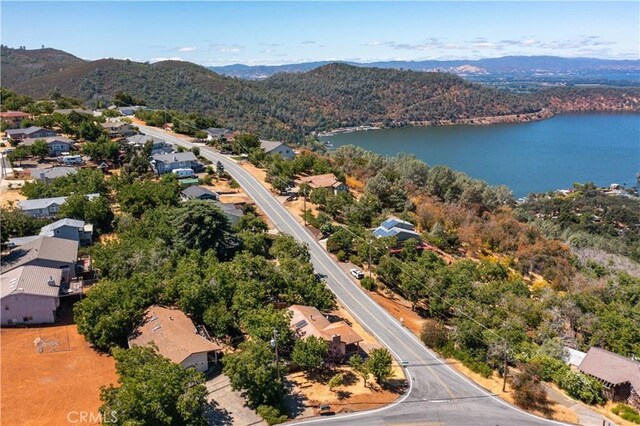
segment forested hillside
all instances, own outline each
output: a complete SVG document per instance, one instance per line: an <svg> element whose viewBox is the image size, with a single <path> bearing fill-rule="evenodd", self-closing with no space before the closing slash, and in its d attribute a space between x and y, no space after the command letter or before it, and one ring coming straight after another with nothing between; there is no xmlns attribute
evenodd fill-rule
<svg viewBox="0 0 640 426"><path fill-rule="evenodd" d="M249 81L221 76L201 66L186 62L168 61L151 64L126 60L104 59L88 62L52 49L31 51L11 49L4 47L2 61L2 85L20 94L40 98L62 95L83 99L91 106L105 106L111 103L116 92L121 91L146 102L150 108L164 108L206 114L221 124L234 129L258 133L263 137L299 141L306 133L357 125L374 125L393 126L444 124L464 122L518 121L543 118L566 109L640 110L640 89L592 89L543 91L535 95L517 95L479 85L450 74L359 67L343 64L329 64L303 74L279 74L261 81Z"/></svg>

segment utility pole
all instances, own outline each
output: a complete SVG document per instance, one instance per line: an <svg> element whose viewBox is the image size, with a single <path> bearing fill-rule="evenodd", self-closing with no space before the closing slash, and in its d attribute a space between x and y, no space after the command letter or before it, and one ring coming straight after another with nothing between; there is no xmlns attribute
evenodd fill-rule
<svg viewBox="0 0 640 426"><path fill-rule="evenodd" d="M307 197L306 192L306 187L305 190L303 192L303 213L304 225L306 228L307 224L306 215L307 211L306 206Z"/></svg>
<svg viewBox="0 0 640 426"><path fill-rule="evenodd" d="M502 392L506 392L506 387L508 372L508 350L507 341L505 338L504 343L504 356L503 377L503 383Z"/></svg>
<svg viewBox="0 0 640 426"><path fill-rule="evenodd" d="M369 278L372 278L372 240L370 237L369 242L369 256L368 260Z"/></svg>
<svg viewBox="0 0 640 426"><path fill-rule="evenodd" d="M277 374L278 380L281 381L279 365L279 360L278 345L277 338L279 335L276 329L273 329L273 337L271 340L271 346L274 347L275 351L275 358Z"/></svg>

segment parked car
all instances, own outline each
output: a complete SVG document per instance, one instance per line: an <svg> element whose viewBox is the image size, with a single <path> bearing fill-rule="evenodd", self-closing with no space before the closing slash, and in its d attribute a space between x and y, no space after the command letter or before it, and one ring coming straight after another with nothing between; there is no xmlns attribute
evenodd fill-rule
<svg viewBox="0 0 640 426"><path fill-rule="evenodd" d="M358 269L354 268L349 271L351 275L358 279L361 279L365 277L364 272Z"/></svg>

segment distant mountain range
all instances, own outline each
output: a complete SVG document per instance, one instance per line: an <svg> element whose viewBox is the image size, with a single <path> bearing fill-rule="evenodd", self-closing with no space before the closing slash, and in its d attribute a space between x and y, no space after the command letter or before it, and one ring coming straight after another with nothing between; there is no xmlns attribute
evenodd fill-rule
<svg viewBox="0 0 640 426"><path fill-rule="evenodd" d="M590 58L568 58L549 56L506 56L506 57L472 60L437 60L415 61L391 61L364 63L350 62L342 62L352 66L419 71L435 71L448 72L464 76L477 75L501 75L526 76L556 74L582 76L609 74L615 75L624 74L640 78L640 60L610 60ZM247 79L263 79L282 72L293 73L305 72L328 64L328 61L302 63L271 66L263 65L251 66L239 64L215 67L209 67L212 71L225 75Z"/></svg>
<svg viewBox="0 0 640 426"><path fill-rule="evenodd" d="M149 107L202 113L215 118L220 124L234 129L259 133L263 137L299 141L309 132L363 125L397 126L510 121L523 121L547 117L556 112L582 110L640 110L640 88L619 89L599 88L582 89L560 88L541 91L532 95L515 94L471 82L450 73L414 71L357 66L337 63L325 64L306 72L280 73L258 81L245 80L222 75L196 64L180 61L165 61L152 64L118 59L83 60L65 52L53 49L25 50L2 47L0 69L2 86L20 94L42 99L57 93L82 99L90 106L110 104L116 92L123 91L138 99L144 99Z"/></svg>

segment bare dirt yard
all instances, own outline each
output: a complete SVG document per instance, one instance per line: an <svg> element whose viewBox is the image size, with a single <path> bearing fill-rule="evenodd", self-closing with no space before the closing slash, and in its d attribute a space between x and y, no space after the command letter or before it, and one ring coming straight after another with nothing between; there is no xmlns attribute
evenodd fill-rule
<svg viewBox="0 0 640 426"><path fill-rule="evenodd" d="M99 397L100 387L118 383L114 358L95 352L78 332L76 325L67 320L58 325L24 328L4 328L0 330L1 361L1 391L0 404L2 413L0 425L66 425L78 420L81 412L90 412L96 416L101 403Z"/></svg>
<svg viewBox="0 0 640 426"><path fill-rule="evenodd" d="M291 388L291 395L287 401L290 412L298 419L315 416L318 405L328 404L334 413L361 411L381 407L394 401L404 393L406 386L406 382L403 370L394 360L393 365L394 376L385 387L376 384L371 376L365 387L363 379L352 371L347 365L339 365L330 370L326 370L322 374L308 375L302 372L287 375L287 380ZM360 345L365 352L381 347L374 337L363 329L344 308L340 307L329 313L333 317L346 321L363 340ZM343 374L344 385L329 389L328 382L336 374Z"/></svg>

